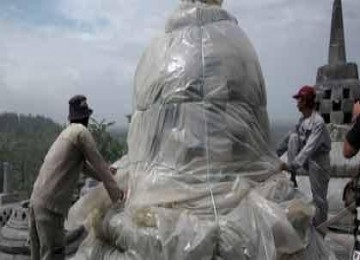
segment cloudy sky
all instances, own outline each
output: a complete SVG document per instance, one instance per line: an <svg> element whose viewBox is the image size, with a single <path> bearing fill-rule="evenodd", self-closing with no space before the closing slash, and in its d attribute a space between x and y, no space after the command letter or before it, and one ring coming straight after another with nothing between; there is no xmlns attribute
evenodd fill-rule
<svg viewBox="0 0 360 260"><path fill-rule="evenodd" d="M41 114L52 118L59 122L65 122L67 113L67 101L73 94L84 93L95 111L95 117L116 121L120 124L126 124L125 115L132 112L132 85L134 72L140 56L154 37L163 34L166 18L175 8L180 0L28 0L0 0L0 111L14 111L24 113ZM248 35L258 54L267 86L268 106L270 120L296 120L298 113L291 96L299 86L314 83L317 67L327 63L328 45L329 40L332 0L225 0L223 6L237 18L240 26ZM343 7L348 60L360 64L360 0L343 0Z"/></svg>

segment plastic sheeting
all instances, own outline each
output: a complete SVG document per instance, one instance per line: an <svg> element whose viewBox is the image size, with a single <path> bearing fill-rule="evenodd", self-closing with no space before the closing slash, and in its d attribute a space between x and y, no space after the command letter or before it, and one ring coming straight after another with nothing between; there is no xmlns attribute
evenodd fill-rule
<svg viewBox="0 0 360 260"><path fill-rule="evenodd" d="M310 224L314 209L303 200L304 196L293 189L286 176L278 172L280 161L269 147L269 132L264 81L255 51L234 17L216 5L209 5L195 1L183 1L168 21L165 34L154 41L144 54L138 66L135 78L134 110L128 136L129 154L117 163L119 173L116 177L119 184L128 187L128 199L123 209L112 208L104 189L100 186L91 191L72 207L69 214L68 227L85 224L91 232L73 259L140 259L153 260L169 259L173 260L192 259L249 259L253 260L290 259L336 259Z"/></svg>

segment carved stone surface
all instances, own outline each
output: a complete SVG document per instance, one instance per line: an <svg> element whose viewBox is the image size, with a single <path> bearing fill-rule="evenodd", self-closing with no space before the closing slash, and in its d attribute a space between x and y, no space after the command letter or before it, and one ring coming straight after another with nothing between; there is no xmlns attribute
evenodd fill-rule
<svg viewBox="0 0 360 260"><path fill-rule="evenodd" d="M342 9L342 4L341 0L334 0L333 6L332 21L330 40L329 56L328 60L329 64L342 63L346 63L346 56L344 30L343 18Z"/></svg>
<svg viewBox="0 0 360 260"><path fill-rule="evenodd" d="M13 192L12 190L11 183L11 174L10 169L11 171L11 166L8 162L4 162L3 165L3 185L2 192L0 195L0 206L4 206L11 203L15 203L19 201L19 199L18 194ZM0 223L1 225L1 221L0 219Z"/></svg>
<svg viewBox="0 0 360 260"><path fill-rule="evenodd" d="M19 204L15 207L13 207L5 212L11 212L11 216L3 227L0 232L0 260L23 260L30 259L30 250L28 238L29 234L29 225L28 204L28 200ZM66 237L66 254L69 256L75 253L79 245L82 241L86 235L86 230L82 227L77 228L77 229L67 232Z"/></svg>
<svg viewBox="0 0 360 260"><path fill-rule="evenodd" d="M14 207L14 205L7 205L0 207L0 227L6 226L5 225L10 218L11 215Z"/></svg>

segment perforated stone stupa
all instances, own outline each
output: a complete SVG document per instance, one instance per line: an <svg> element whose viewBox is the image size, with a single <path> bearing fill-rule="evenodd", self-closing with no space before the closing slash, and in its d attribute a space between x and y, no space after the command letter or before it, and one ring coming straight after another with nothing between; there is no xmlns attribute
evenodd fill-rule
<svg viewBox="0 0 360 260"><path fill-rule="evenodd" d="M351 122L352 114L352 106L354 101L360 97L360 84L357 64L353 63L348 63L346 59L346 55L343 18L342 9L342 4L341 0L335 0L333 4L333 9L331 31L329 50L328 64L323 66L318 69L316 83L316 87L318 94L317 109L323 117L326 123L343 124L348 124Z"/></svg>

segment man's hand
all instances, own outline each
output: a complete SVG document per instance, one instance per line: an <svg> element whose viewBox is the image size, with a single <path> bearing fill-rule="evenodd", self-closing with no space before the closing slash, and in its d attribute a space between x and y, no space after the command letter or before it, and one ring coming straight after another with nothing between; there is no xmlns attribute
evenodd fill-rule
<svg viewBox="0 0 360 260"><path fill-rule="evenodd" d="M290 172L291 176L290 180L293 182L295 188L299 187L298 186L296 178L296 172L294 170L290 170L290 168L287 164L283 162L280 166L280 170L283 171L285 171Z"/></svg>
<svg viewBox="0 0 360 260"><path fill-rule="evenodd" d="M114 202L112 207L115 208L124 208L126 200L126 196L127 192L126 190L122 190L122 194L119 199L115 202Z"/></svg>
<svg viewBox="0 0 360 260"><path fill-rule="evenodd" d="M353 105L352 114L352 121L354 122L356 119L360 114L360 101L358 101Z"/></svg>
<svg viewBox="0 0 360 260"><path fill-rule="evenodd" d="M109 169L113 176L114 175L117 173L117 168L113 166L110 166Z"/></svg>

